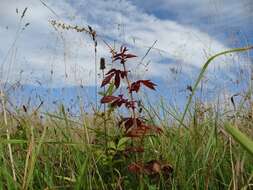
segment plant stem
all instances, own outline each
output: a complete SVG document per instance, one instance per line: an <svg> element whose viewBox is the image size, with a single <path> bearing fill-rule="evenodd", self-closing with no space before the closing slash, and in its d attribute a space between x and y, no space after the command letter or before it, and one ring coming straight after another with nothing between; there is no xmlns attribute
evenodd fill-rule
<svg viewBox="0 0 253 190"><path fill-rule="evenodd" d="M10 136L8 128L7 116L6 112L5 103L5 99L4 94L2 88L1 89L1 99L3 110L4 118L4 122L6 126L7 129L6 130L7 139L8 141L10 140ZM8 147L10 159L11 165L13 176L13 180L16 181L16 174L15 169L13 156L12 151L11 145L12 144L8 143Z"/></svg>
<svg viewBox="0 0 253 190"><path fill-rule="evenodd" d="M135 101L134 100L132 92L130 91L131 85L130 81L128 77L127 71L125 63L122 63L123 65L124 72L126 72L126 78L125 76L128 87L129 91L128 89L128 93L130 97L131 102ZM134 106L132 106L131 109L132 109L132 113L134 120L134 127L137 127L136 114Z"/></svg>
<svg viewBox="0 0 253 190"><path fill-rule="evenodd" d="M104 103L103 109L104 115L103 113L103 118L104 132L105 144L106 156L108 154L107 139L107 134L106 119L107 119L106 116L106 106ZM105 77L104 69L102 70L103 80ZM104 85L103 89L104 95L105 93L105 87Z"/></svg>

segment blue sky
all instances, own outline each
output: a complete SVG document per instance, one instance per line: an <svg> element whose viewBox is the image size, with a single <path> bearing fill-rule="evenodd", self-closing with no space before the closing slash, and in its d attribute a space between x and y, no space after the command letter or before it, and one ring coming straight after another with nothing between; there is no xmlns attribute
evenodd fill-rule
<svg viewBox="0 0 253 190"><path fill-rule="evenodd" d="M187 84L192 84L205 60L214 53L234 47L239 47L253 44L253 2L249 0L176 0L70 0L42 0L50 9L44 6L40 0L1 0L0 5L0 49L1 81L11 83L19 81L23 84L48 88L57 88L83 85L89 87L94 86L94 63L93 42L84 34L79 34L72 31L55 30L48 22L53 19L74 25L92 26L102 38L118 47L122 44L129 46L131 51L135 52L139 57L128 65L133 69L132 75L133 79L143 77L154 79L160 86L160 92L164 94L169 89L171 93L179 93L185 90ZM213 91L217 87L222 90L234 84L238 79L247 81L250 73L249 67L252 63L252 53L245 54L231 55L220 58L213 63L206 76L206 89ZM105 57L110 62L110 55L104 44L99 40L98 47L98 57ZM147 69L138 64L147 50L155 41L158 41L143 62L149 63ZM25 7L28 9L18 32L20 17ZM22 29L27 22L31 24L23 30ZM237 72L243 69L243 73Z"/></svg>

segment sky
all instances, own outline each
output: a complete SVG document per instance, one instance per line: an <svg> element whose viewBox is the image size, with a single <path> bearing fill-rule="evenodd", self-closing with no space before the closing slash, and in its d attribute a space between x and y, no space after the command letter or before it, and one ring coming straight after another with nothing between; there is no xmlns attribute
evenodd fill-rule
<svg viewBox="0 0 253 190"><path fill-rule="evenodd" d="M161 93L167 93L168 88L171 94L184 91L187 85L192 85L205 61L212 55L221 51L236 47L243 47L253 43L253 0L247 0L130 0L6 0L0 0L0 73L1 83L8 83L12 84L18 81L22 84L46 88L64 88L83 85L90 88L95 86L95 66L93 42L87 34L63 30L59 28L55 29L50 23L51 20L72 25L90 26L99 34L97 58L106 57L106 62L110 63L110 55L109 51L101 39L118 48L123 44L129 47L129 51L137 55L137 58L129 62L129 66L132 70L132 76L133 80L140 78L152 79L159 84ZM250 65L252 65L252 53L244 53L224 56L218 59L211 64L205 79L207 81L206 88L213 92L216 87L223 90L239 81L248 81L250 74ZM141 60L153 43L154 45L148 55ZM21 20L22 14L26 7L27 11ZM102 78L98 74L98 84Z"/></svg>

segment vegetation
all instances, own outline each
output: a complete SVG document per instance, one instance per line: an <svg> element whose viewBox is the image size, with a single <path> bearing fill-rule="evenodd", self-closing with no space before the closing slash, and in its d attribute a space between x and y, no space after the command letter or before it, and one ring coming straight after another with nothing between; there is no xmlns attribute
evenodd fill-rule
<svg viewBox="0 0 253 190"><path fill-rule="evenodd" d="M107 128L108 132L107 139L108 143L106 147L103 126L99 117L82 116L79 121L73 121L62 108L58 114L46 115L42 122L37 114L21 113L8 115L8 126L5 126L1 119L1 129L0 148L1 152L0 173L0 185L2 189L119 189L252 189L253 156L238 144L226 132L222 121L226 116L218 117L212 109L205 114L199 109L195 110L191 118L187 123L187 128L178 126L177 122L167 126L168 117L156 122L159 126L163 126L163 132L158 136L152 136L146 137L142 144L145 150L138 158L146 162L157 160L173 168L162 175L144 175L140 176L129 171L128 167L134 159L125 148L131 145L131 140L123 136L125 132L116 127L117 122L113 116L107 119ZM237 127L252 137L252 118L246 118L242 117L234 123L241 123ZM13 178L12 167L7 146L11 143L16 177L16 182ZM6 127L11 130L11 140L6 140ZM149 122L153 122L151 117L147 117ZM151 111L146 115L155 115ZM168 116L169 111L163 110ZM154 110L151 107L146 110ZM245 117L249 114L245 112Z"/></svg>
<svg viewBox="0 0 253 190"><path fill-rule="evenodd" d="M133 82L128 79L127 60L136 56L128 53L126 47L122 46L119 52L112 48L107 44L110 49L113 64L118 64L122 66L123 70L112 68L105 76L101 86L104 90L101 94L101 102L104 106L102 112L97 108L93 114L82 113L78 119L72 118L62 105L56 113L43 113L38 110L28 111L24 105L21 110L9 111L6 105L6 98L2 91L2 113L0 123L0 189L118 189L141 189L145 190L170 189L253 189L253 158L252 147L253 129L253 103L251 98L246 98L238 110L221 112L215 109L216 105L205 105L199 101L193 101L193 97L206 70L213 59L224 54L249 50L253 47L235 49L223 52L213 56L205 64L192 90L184 112L174 111L161 100L157 100L157 105L140 103L135 99L142 86L154 90L156 85L149 80L140 80ZM94 42L95 56L97 43L96 32L90 27L85 29L57 24L54 20L52 24L56 27L62 27L90 34ZM122 83L121 80L125 80L125 89L122 94L118 95L117 90ZM104 62L101 58L101 70L105 68Z"/></svg>

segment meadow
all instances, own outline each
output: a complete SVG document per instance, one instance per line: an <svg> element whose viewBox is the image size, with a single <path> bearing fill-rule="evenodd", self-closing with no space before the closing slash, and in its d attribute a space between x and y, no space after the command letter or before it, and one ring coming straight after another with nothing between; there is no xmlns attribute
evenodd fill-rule
<svg viewBox="0 0 253 190"><path fill-rule="evenodd" d="M212 56L206 62L200 72L194 84L189 88L190 94L182 112L172 108L161 99L156 100L156 104L150 104L148 99L140 103L136 98L143 87L153 91L159 85L145 79L132 82L128 75L129 71L127 65L129 59L134 60L136 56L124 46L115 50L108 43L113 64L119 64L120 68L113 68L104 74L98 103L101 108L87 113L80 110L80 116L76 118L71 117L64 105L60 106L56 111L44 112L36 108L28 110L25 105L17 109L8 110L8 99L2 89L1 94L0 147L0 189L87 189L122 190L141 189L145 190L166 189L206 189L239 189L244 190L253 189L253 120L253 103L251 86L243 96L240 102L235 102L233 96L229 101L235 107L226 107L222 110L217 109L218 105L214 103L205 104L196 98L198 87L212 61L218 57L227 54L250 51L253 47L238 48L225 51ZM83 32L90 36L94 44L94 51L96 57L97 34L91 27L83 28L76 26L69 26L52 21L52 26L78 32ZM105 63L101 58L100 69L104 71ZM125 90L122 94L118 94L118 89L122 85Z"/></svg>

